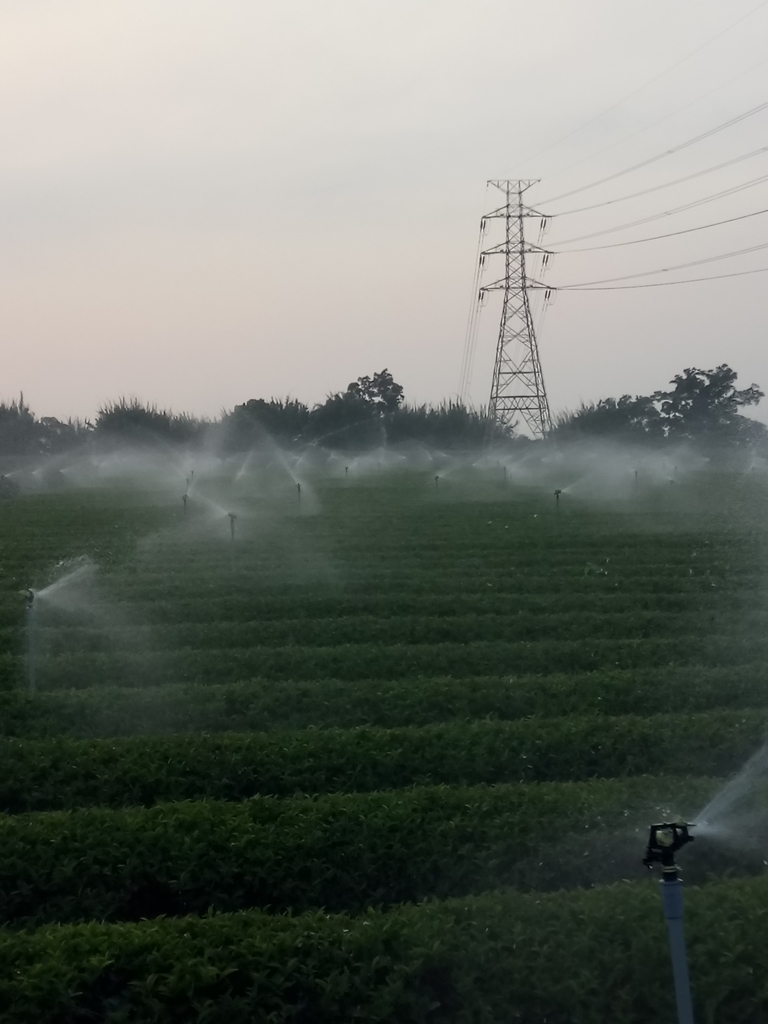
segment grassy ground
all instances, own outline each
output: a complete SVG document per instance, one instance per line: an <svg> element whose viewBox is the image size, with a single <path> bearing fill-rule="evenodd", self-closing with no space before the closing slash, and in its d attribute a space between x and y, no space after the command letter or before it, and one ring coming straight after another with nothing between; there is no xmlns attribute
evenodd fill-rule
<svg viewBox="0 0 768 1024"><path fill-rule="evenodd" d="M0 1012L13 1021L288 1020L598 1021L606 1007L593 993L622 975L620 996L610 1011L615 1021L646 1021L650 984L663 1011L670 1001L666 962L647 937L664 947L662 908L640 865L647 823L670 812L692 816L761 742L766 720L765 496L762 479L715 473L633 488L598 502L512 485L495 469L443 476L409 473L305 481L301 491L279 481L197 482L184 511L179 495L138 488L86 489L25 496L0 504L0 903L0 958L15 979L0 988ZM550 891L547 914L572 929L574 954L532 974L515 942L546 943L548 925L519 904L524 936L494 917L485 978L461 944L488 914L489 891ZM700 840L682 854L690 880L722 895L722 914L735 937L744 899L768 910L761 852L730 849ZM715 1020L750 1022L768 1013L766 988L722 951L725 992L712 994L697 970L695 956L717 975L715 941L694 919L692 937L701 1008ZM243 911L262 940L260 975L194 972L183 983L179 932L161 917L209 912L210 931L195 931L195 957L243 959ZM608 903L628 920L615 949L583 967ZM35 695L29 695L25 588L35 590ZM318 925L321 913L352 914L346 967L333 917ZM371 907L370 934L402 936L365 951L358 916ZM742 875L751 895L717 879ZM643 941L636 935L640 903L647 909ZM73 570L73 583L44 591ZM293 912L290 934L275 922ZM714 906L691 889L693 906ZM510 990L503 964L519 979Z"/></svg>

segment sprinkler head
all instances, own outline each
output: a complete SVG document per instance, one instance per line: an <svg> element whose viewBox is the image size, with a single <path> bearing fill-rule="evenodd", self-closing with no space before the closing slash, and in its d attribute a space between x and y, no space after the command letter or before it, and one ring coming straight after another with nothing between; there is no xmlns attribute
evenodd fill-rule
<svg viewBox="0 0 768 1024"><path fill-rule="evenodd" d="M650 870L655 862L661 863L663 875L674 875L678 872L675 860L675 853L688 843L694 841L694 837L690 835L689 830L694 824L681 822L666 822L650 826L648 845L642 863Z"/></svg>
<svg viewBox="0 0 768 1024"><path fill-rule="evenodd" d="M562 490L560 489L556 489L554 492L555 497L557 498L562 492Z"/></svg>
<svg viewBox="0 0 768 1024"><path fill-rule="evenodd" d="M35 598L35 593L31 588L24 590L20 592L25 597L28 607L30 608L33 606Z"/></svg>

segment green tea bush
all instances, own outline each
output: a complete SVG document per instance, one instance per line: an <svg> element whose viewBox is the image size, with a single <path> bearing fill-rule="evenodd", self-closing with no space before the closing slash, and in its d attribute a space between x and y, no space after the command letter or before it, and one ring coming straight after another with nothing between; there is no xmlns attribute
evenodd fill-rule
<svg viewBox="0 0 768 1024"><path fill-rule="evenodd" d="M382 681L356 681L325 679L297 681L258 680L220 685L171 684L141 688L96 686L86 690L54 691L31 696L21 690L0 692L0 734L16 737L33 736L110 737L134 735L341 727L346 728L369 725L387 728L489 718L505 720L591 714L620 715L646 713L649 708L662 707L668 712L699 712L717 708L736 709L763 707L768 691L765 666L759 663L726 667L676 667L508 677L419 677Z"/></svg>
<svg viewBox="0 0 768 1024"><path fill-rule="evenodd" d="M61 1024L65 1021L99 1020L111 1024L204 1024L225 1019L230 1024L356 1024L360 1019L385 1024L422 1024L427 1020L469 1024L639 1024L675 1018L667 933L657 884L648 881L589 891L528 895L503 891L352 917L318 912L292 917L267 917L257 911L119 925L95 924L49 927L27 933L0 932L0 1014L5 1024ZM722 1024L762 1024L768 1016L768 987L765 980L764 951L768 942L768 879L718 882L686 893L687 935L697 1019Z"/></svg>
<svg viewBox="0 0 768 1024"><path fill-rule="evenodd" d="M209 797L234 801L259 794L287 796L300 792L368 791L434 784L470 785L509 782L564 781L657 774L724 776L737 768L763 740L768 712L718 711L693 715L567 717L506 722L457 723L389 729L359 728L203 736L144 737L108 740L3 740L0 744L0 810L19 812L94 805L127 806Z"/></svg>
<svg viewBox="0 0 768 1024"><path fill-rule="evenodd" d="M678 815L691 815L707 801L718 784L712 780L642 779L486 787L416 788L393 792L284 799L259 797L239 803L193 802L114 810L98 808L0 818L0 923L34 925L49 921L122 920L263 906L277 912L322 907L334 911L478 892L504 885L563 887L640 873L636 850L643 842L635 823L656 820L674 798Z"/></svg>

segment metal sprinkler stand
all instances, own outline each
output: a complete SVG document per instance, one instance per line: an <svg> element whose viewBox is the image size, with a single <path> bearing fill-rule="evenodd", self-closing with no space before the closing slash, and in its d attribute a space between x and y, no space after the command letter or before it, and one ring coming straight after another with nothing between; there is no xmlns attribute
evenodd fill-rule
<svg viewBox="0 0 768 1024"><path fill-rule="evenodd" d="M436 492L439 488L439 482L440 478L437 474L434 478Z"/></svg>
<svg viewBox="0 0 768 1024"><path fill-rule="evenodd" d="M560 509L560 496L563 490L559 489L555 489L554 493L556 504L556 510L559 515Z"/></svg>
<svg viewBox="0 0 768 1024"><path fill-rule="evenodd" d="M235 523L237 519L237 514L229 512L228 515L230 522L231 539L234 543L235 537Z"/></svg>
<svg viewBox="0 0 768 1024"><path fill-rule="evenodd" d="M183 507L183 512L185 516L187 512L187 510L188 494L187 496L186 492L182 497Z"/></svg>
<svg viewBox="0 0 768 1024"><path fill-rule="evenodd" d="M36 694L36 671L35 648L35 621L36 617L35 600L34 590L30 589L25 592L27 603L28 661L28 690L30 694Z"/></svg>
<svg viewBox="0 0 768 1024"><path fill-rule="evenodd" d="M301 486L300 482L297 482L297 498L299 506L301 505Z"/></svg>
<svg viewBox="0 0 768 1024"><path fill-rule="evenodd" d="M650 825L649 840L643 864L650 869L657 861L662 867L662 896L664 912L668 925L678 1018L679 1024L694 1024L693 1009L683 923L683 900L682 883L675 860L676 852L695 838L689 834L690 823L665 823Z"/></svg>

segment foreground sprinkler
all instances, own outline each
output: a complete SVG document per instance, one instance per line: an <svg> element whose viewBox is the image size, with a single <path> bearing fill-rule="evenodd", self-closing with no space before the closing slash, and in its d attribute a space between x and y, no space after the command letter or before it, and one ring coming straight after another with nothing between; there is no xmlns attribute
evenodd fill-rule
<svg viewBox="0 0 768 1024"><path fill-rule="evenodd" d="M682 885L675 860L675 853L694 838L689 833L690 823L665 823L650 826L649 840L643 864L650 869L655 862L662 864L662 895L664 911L668 925L678 1018L679 1024L694 1024L688 965L683 924L683 900Z"/></svg>
<svg viewBox="0 0 768 1024"><path fill-rule="evenodd" d="M230 522L231 539L234 543L235 537L235 525L237 518L237 514L229 512L228 515Z"/></svg>
<svg viewBox="0 0 768 1024"><path fill-rule="evenodd" d="M299 506L301 505L301 486L300 482L297 482L297 498Z"/></svg>
<svg viewBox="0 0 768 1024"><path fill-rule="evenodd" d="M187 511L188 494L187 496L186 492L182 497L184 515L186 515Z"/></svg>
<svg viewBox="0 0 768 1024"><path fill-rule="evenodd" d="M559 515L560 509L560 497L562 490L557 488L554 492L556 503L556 510Z"/></svg>
<svg viewBox="0 0 768 1024"><path fill-rule="evenodd" d="M30 694L36 693L35 625L36 619L35 594L33 590L29 589L25 593L27 604L28 676L28 690Z"/></svg>
<svg viewBox="0 0 768 1024"><path fill-rule="evenodd" d="M434 478L435 485L435 489L438 490L439 488L439 482L440 478L437 474Z"/></svg>

